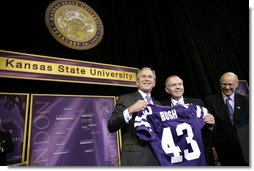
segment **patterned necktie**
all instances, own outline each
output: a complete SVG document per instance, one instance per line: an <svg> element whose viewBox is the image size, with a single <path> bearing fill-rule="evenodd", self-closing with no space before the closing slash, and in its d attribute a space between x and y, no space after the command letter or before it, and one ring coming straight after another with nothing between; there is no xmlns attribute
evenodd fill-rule
<svg viewBox="0 0 254 171"><path fill-rule="evenodd" d="M230 97L227 97L226 101L226 105L227 111L229 115L229 117L232 123L233 123L233 113L234 111L232 107L229 102L231 100Z"/></svg>
<svg viewBox="0 0 254 171"><path fill-rule="evenodd" d="M146 100L148 104L152 104L152 102L151 97L147 95L146 98Z"/></svg>

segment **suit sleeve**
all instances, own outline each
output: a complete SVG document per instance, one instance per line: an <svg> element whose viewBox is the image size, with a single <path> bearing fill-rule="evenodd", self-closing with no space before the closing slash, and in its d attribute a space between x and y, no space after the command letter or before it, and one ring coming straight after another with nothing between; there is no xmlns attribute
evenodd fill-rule
<svg viewBox="0 0 254 171"><path fill-rule="evenodd" d="M116 131L123 127L124 126L128 124L126 123L123 115L123 111L129 107L129 106L126 101L126 97L124 96L120 96L117 101L116 104L115 108L108 122L108 129L110 133L111 131L111 133Z"/></svg>

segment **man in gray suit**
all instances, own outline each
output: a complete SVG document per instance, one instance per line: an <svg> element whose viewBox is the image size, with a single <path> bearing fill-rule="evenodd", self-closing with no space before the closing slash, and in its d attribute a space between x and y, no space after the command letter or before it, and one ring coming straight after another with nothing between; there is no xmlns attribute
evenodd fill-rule
<svg viewBox="0 0 254 171"><path fill-rule="evenodd" d="M181 105L189 103L201 106L205 106L202 100L201 99L191 98L187 98L183 96L184 92L184 86L183 81L179 76L175 75L171 75L166 79L165 84L165 91L170 95L170 99L161 102L162 105L170 106L174 106L179 104ZM207 163L209 165L215 165L215 164L212 151L211 140L212 130L214 123L215 125L214 117L210 114L209 114L205 116L204 120L207 124L205 126L202 130L202 133L204 146Z"/></svg>
<svg viewBox="0 0 254 171"><path fill-rule="evenodd" d="M249 154L243 152L243 149L248 148L249 144L248 135L249 137L249 132L248 128L249 122L249 98L235 92L237 87L239 84L238 76L231 72L226 72L221 76L220 81L221 92L206 98L207 107L209 111L213 114L216 120L216 128L214 134L214 145L218 154L218 158L222 166L244 166L249 165L247 158L248 158ZM228 102L230 106L226 106ZM232 108L228 111L227 108Z"/></svg>
<svg viewBox="0 0 254 171"><path fill-rule="evenodd" d="M111 133L121 129L122 144L121 159L121 164L124 166L153 166L158 165L154 154L148 142L143 141L137 138L135 133L134 122L136 114L140 111L146 108L148 103L155 104L159 104L158 101L151 97L151 92L154 87L156 82L156 78L155 71L147 67L143 67L145 68L140 69L137 75L137 81L138 91L132 93L119 96L118 100L117 100L115 108L108 122L108 129ZM146 100L147 97L150 100Z"/></svg>

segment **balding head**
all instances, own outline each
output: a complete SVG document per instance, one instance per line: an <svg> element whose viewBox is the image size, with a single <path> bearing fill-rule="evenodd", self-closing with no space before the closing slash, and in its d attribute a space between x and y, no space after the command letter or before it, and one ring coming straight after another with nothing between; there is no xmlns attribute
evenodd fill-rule
<svg viewBox="0 0 254 171"><path fill-rule="evenodd" d="M223 74L220 79L220 84L222 92L227 96L228 96L232 95L235 91L239 84L238 76L232 72L227 72Z"/></svg>
<svg viewBox="0 0 254 171"><path fill-rule="evenodd" d="M165 90L171 97L172 98L176 100L178 100L183 96L184 92L184 88L183 81L180 77L176 75L171 75L173 76L169 76L166 80L165 85Z"/></svg>

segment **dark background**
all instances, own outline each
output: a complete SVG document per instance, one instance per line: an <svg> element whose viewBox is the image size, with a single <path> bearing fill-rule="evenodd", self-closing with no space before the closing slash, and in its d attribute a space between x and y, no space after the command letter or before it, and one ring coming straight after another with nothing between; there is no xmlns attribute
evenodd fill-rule
<svg viewBox="0 0 254 171"><path fill-rule="evenodd" d="M249 84L249 1L245 0L81 0L94 9L100 17L104 26L104 36L101 42L94 48L87 50L74 50L62 45L52 37L47 28L44 19L46 8L53 0L0 0L0 8L1 24L0 49L4 50L63 58L95 62L140 68L147 66L152 68L156 71L157 79L157 83L152 94L159 100L163 100L169 98L164 89L164 84L166 79L169 75L176 74L183 78L185 87L185 96L188 97L204 98L219 91L219 78L224 72L231 71L237 74L241 80L246 80ZM1 92L68 94L109 95L117 96L121 94L135 91L137 88L59 82L0 78L1 86Z"/></svg>

